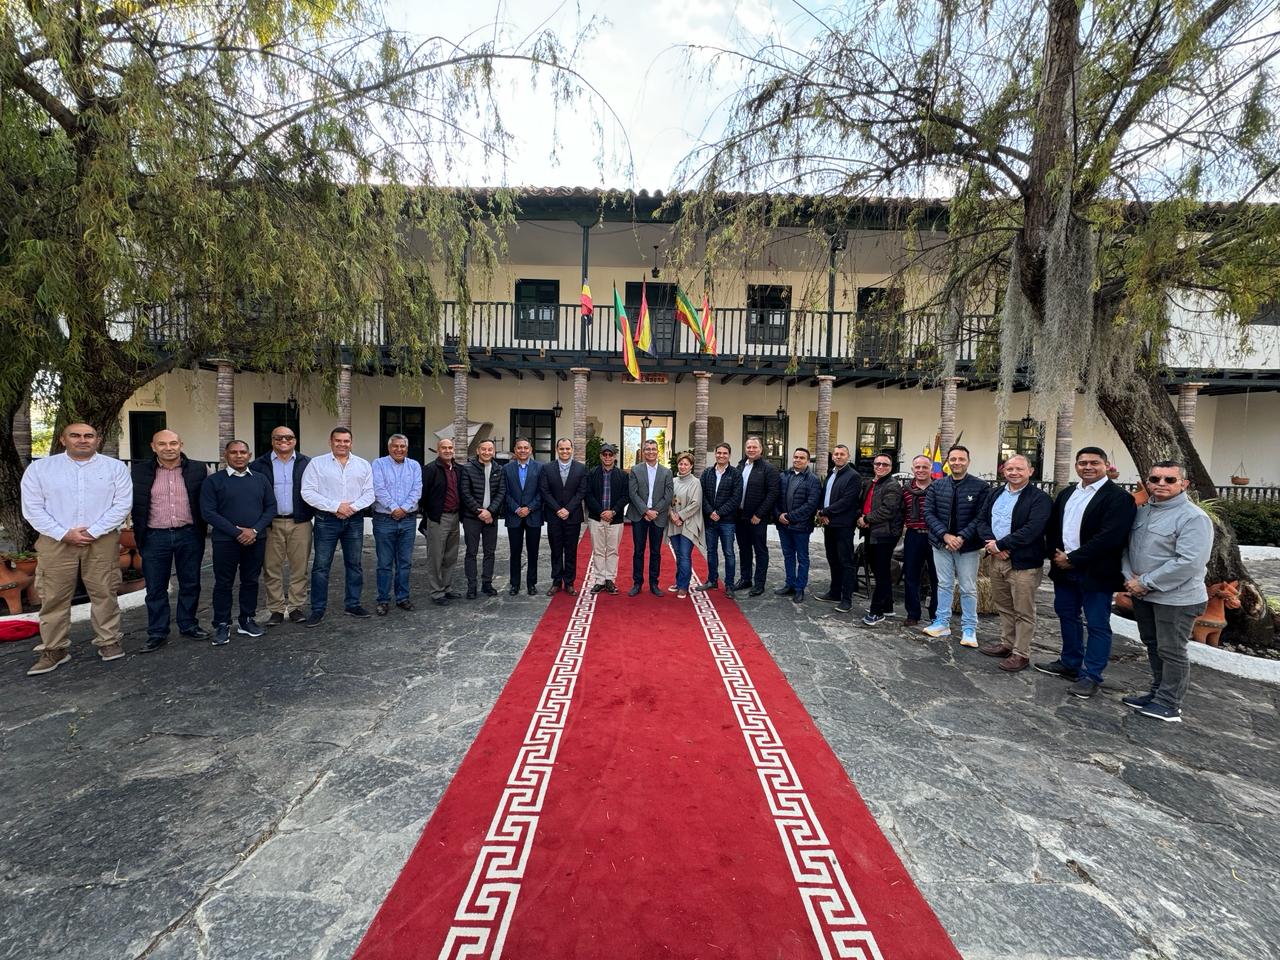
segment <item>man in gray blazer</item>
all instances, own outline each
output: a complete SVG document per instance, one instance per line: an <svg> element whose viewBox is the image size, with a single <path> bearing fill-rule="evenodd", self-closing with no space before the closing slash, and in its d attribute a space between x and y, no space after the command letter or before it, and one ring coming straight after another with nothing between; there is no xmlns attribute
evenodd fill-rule
<svg viewBox="0 0 1280 960"><path fill-rule="evenodd" d="M630 517L632 524L633 548L633 583L628 596L637 596L641 591L644 579L644 557L646 542L649 548L649 586L651 593L658 597L664 596L659 586L663 532L668 520L668 513L673 497L673 476L669 468L658 463L658 446L655 440L645 440L642 449L642 461L632 467L629 483Z"/></svg>

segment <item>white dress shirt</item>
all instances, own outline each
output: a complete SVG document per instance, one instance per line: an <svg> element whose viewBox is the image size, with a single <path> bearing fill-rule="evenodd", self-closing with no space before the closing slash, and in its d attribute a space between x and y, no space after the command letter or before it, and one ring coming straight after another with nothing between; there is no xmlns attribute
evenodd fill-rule
<svg viewBox="0 0 1280 960"><path fill-rule="evenodd" d="M55 540L61 540L70 529L84 526L90 535L96 538L119 528L131 510L133 486L128 469L120 460L96 454L86 461L78 461L63 453L30 462L21 480L21 508L23 516L37 531Z"/></svg>
<svg viewBox="0 0 1280 960"><path fill-rule="evenodd" d="M1062 535L1064 552L1070 553L1080 548L1080 527L1083 514L1096 493L1109 480L1104 476L1090 485L1079 484L1073 492L1064 507Z"/></svg>
<svg viewBox="0 0 1280 960"><path fill-rule="evenodd" d="M648 489L647 504L648 509L653 509L653 504L654 488L656 481L656 476L657 464L649 465L646 461L645 466L647 474L648 484Z"/></svg>
<svg viewBox="0 0 1280 960"><path fill-rule="evenodd" d="M359 511L371 505L375 499L371 463L353 454L349 455L346 465L339 462L331 452L312 458L305 469L302 480L301 491L303 500L316 509L328 513L334 513L343 502L349 503L354 511Z"/></svg>
<svg viewBox="0 0 1280 960"><path fill-rule="evenodd" d="M747 495L747 490L748 480L754 465L754 461L748 459L741 469L741 476L742 490L740 502L740 506L745 506L745 502Z"/></svg>

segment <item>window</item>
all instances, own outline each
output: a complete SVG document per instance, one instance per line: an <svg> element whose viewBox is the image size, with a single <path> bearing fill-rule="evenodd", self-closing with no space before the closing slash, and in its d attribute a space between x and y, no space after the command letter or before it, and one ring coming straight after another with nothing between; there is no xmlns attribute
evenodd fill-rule
<svg viewBox="0 0 1280 960"><path fill-rule="evenodd" d="M1280 302L1272 302L1261 307L1256 315L1249 323L1254 326L1280 326Z"/></svg>
<svg viewBox="0 0 1280 960"><path fill-rule="evenodd" d="M379 406L379 441L378 456L385 455L389 438L398 433L407 436L409 445L408 457L421 462L425 457L425 408L409 406Z"/></svg>
<svg viewBox="0 0 1280 960"><path fill-rule="evenodd" d="M272 451L270 439L272 431L278 426L285 426L291 429L298 440L295 448L298 452L302 452L302 438L299 428L299 411L296 401L284 403L257 403L253 404L254 414L254 456L261 456Z"/></svg>
<svg viewBox="0 0 1280 960"><path fill-rule="evenodd" d="M559 326L559 282L555 280L521 279L515 283L516 339L557 341Z"/></svg>
<svg viewBox="0 0 1280 960"><path fill-rule="evenodd" d="M132 461L145 460L153 455L150 444L155 433L167 428L166 412L162 411L130 411L128 419L129 429L129 456Z"/></svg>
<svg viewBox="0 0 1280 960"><path fill-rule="evenodd" d="M625 288L625 306L634 336L636 332L640 314L640 305L642 293L650 314L652 356L672 356L676 326L675 315L675 284L652 282L641 283L627 282Z"/></svg>
<svg viewBox="0 0 1280 960"><path fill-rule="evenodd" d="M853 355L861 359L864 364L880 364L896 358L895 330L893 319L895 313L903 304L904 292L900 288L878 287L864 287L857 290L858 336Z"/></svg>
<svg viewBox="0 0 1280 960"><path fill-rule="evenodd" d="M901 419L876 418L857 418L857 443L855 465L858 471L868 476L873 474L872 463L877 454L889 454L894 461L895 469L900 465Z"/></svg>
<svg viewBox="0 0 1280 960"><path fill-rule="evenodd" d="M1033 479L1042 479L1044 422L1015 420L1004 422L996 463L1000 466L1010 457L1019 454L1027 457L1034 471Z"/></svg>
<svg viewBox="0 0 1280 960"><path fill-rule="evenodd" d="M791 289L790 285L763 285L749 284L747 290L747 342L755 344L786 344L788 336Z"/></svg>
<svg viewBox="0 0 1280 960"><path fill-rule="evenodd" d="M742 442L739 459L745 457L745 445L748 437L757 435L761 438L763 449L762 456L781 470L790 465L787 448L787 419L774 416L744 416Z"/></svg>
<svg viewBox="0 0 1280 960"><path fill-rule="evenodd" d="M555 416L551 410L511 409L511 419L510 448L514 450L515 441L522 437L529 439L533 448L533 457L541 461L548 462L554 459L555 429Z"/></svg>

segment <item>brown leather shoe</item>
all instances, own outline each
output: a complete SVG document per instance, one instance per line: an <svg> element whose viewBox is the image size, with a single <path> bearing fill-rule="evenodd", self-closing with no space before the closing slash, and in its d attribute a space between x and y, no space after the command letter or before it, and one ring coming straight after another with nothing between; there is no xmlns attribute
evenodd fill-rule
<svg viewBox="0 0 1280 960"><path fill-rule="evenodd" d="M1020 655L1012 652L1010 655L998 663L998 668L1006 672L1018 672L1027 668L1030 662L1029 658Z"/></svg>
<svg viewBox="0 0 1280 960"><path fill-rule="evenodd" d="M578 592L572 584L564 586L564 591L567 595L572 596L577 596Z"/></svg>
<svg viewBox="0 0 1280 960"><path fill-rule="evenodd" d="M548 597L552 597L562 589L560 583L554 583L548 590L546 594Z"/></svg>
<svg viewBox="0 0 1280 960"><path fill-rule="evenodd" d="M1014 652L1013 648L1002 642L990 642L979 645L979 652L985 655L993 657L1007 658Z"/></svg>
<svg viewBox="0 0 1280 960"><path fill-rule="evenodd" d="M912 618L908 618L904 621L904 625L908 627L916 626L920 623L919 619Z"/></svg>

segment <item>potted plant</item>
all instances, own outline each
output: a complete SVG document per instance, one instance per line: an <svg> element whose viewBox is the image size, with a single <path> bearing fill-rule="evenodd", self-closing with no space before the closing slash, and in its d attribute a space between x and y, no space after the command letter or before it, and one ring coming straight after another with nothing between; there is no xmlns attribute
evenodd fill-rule
<svg viewBox="0 0 1280 960"><path fill-rule="evenodd" d="M17 570L26 574L34 574L38 560L38 555L33 551L17 551L4 554L3 557Z"/></svg>

